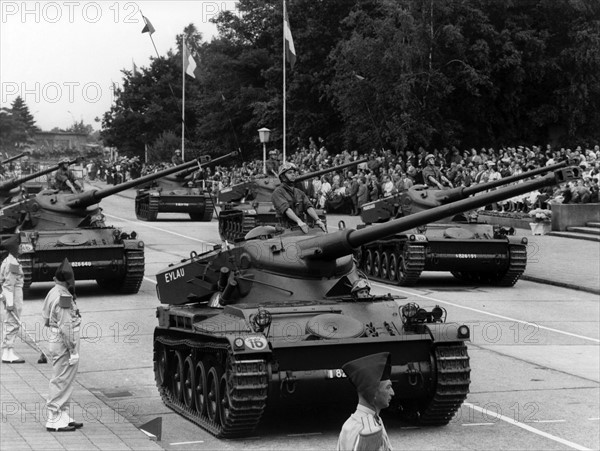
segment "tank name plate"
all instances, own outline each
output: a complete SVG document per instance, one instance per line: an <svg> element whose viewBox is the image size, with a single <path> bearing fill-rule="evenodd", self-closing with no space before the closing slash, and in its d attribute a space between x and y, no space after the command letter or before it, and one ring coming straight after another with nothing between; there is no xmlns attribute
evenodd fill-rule
<svg viewBox="0 0 600 451"><path fill-rule="evenodd" d="M165 273L165 283L169 283L181 277L185 277L185 269L183 268L179 268L179 269Z"/></svg>
<svg viewBox="0 0 600 451"><path fill-rule="evenodd" d="M74 267L90 267L92 266L92 262L90 261L81 261L77 262L71 262L71 266Z"/></svg>

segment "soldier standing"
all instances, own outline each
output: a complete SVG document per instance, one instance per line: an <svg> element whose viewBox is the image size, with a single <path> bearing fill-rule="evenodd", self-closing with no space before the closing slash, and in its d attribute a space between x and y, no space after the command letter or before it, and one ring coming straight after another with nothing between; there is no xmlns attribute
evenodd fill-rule
<svg viewBox="0 0 600 451"><path fill-rule="evenodd" d="M81 318L75 302L75 284L74 273L69 261L65 258L57 270L54 277L55 286L49 291L44 301L42 316L49 331L49 356L52 362L52 377L49 384L49 393L47 402L48 418L46 425L47 430L53 432L60 432L73 431L84 426L82 423L75 422L69 414L69 406L79 362L79 343Z"/></svg>
<svg viewBox="0 0 600 451"><path fill-rule="evenodd" d="M8 251L8 255L4 260L0 266L0 296L3 300L3 304L5 308L3 341L2 342L2 362L11 364L24 363L24 359L17 355L14 350L14 341L20 329L20 321L23 305L23 286L24 276L22 267L18 259L18 252L19 246L17 237L12 237L3 241L0 247Z"/></svg>

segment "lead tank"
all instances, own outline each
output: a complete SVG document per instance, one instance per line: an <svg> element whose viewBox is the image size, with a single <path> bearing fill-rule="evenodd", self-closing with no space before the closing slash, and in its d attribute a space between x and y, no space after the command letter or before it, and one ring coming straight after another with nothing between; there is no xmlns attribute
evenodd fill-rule
<svg viewBox="0 0 600 451"><path fill-rule="evenodd" d="M155 221L159 212L175 213L179 212L189 214L191 220L206 222L211 221L214 211L214 204L211 194L202 187L199 180L194 179L192 175L196 170L218 164L237 154L237 152L233 152L212 160L202 157L201 166L172 174L155 180L151 183L138 189L135 200L135 210L137 218L144 221Z"/></svg>
<svg viewBox="0 0 600 451"><path fill-rule="evenodd" d="M242 239L252 229L261 225L269 225L276 226L280 224L280 220L271 201L272 192L281 184L278 178L263 176L224 188L218 193L218 199L221 210L218 217L219 225L219 233L222 239L234 242ZM301 183L331 172L348 168L367 161L367 159L361 159L333 167L301 175L296 178L296 186L302 189ZM321 219L325 220L325 210L315 209ZM308 224L312 226L312 218L308 218Z"/></svg>
<svg viewBox="0 0 600 451"><path fill-rule="evenodd" d="M122 294L134 294L138 292L143 279L145 266L144 253L144 245L135 232L126 232L121 229L106 224L105 217L99 204L102 199L153 180L198 165L198 159L143 177L113 186L76 193L53 190L43 190L34 196L0 209L0 217L19 217L20 221L16 228L20 241L20 259L24 273L24 293L28 292L32 283L52 281L55 271L66 256L70 261L77 281L95 279L99 285Z"/></svg>
<svg viewBox="0 0 600 451"><path fill-rule="evenodd" d="M374 241L361 247L357 253L360 268L373 279L405 286L412 286L418 281L423 271L449 271L459 280L507 287L514 286L525 270L527 261L527 238L514 236L514 229L501 227L478 221L477 215L461 213L381 240ZM565 167L568 162L563 162L554 165L533 170L498 180L470 186L443 190L433 189L424 185L416 185L401 193L364 204L361 209L362 227L409 215L492 189Z"/></svg>
<svg viewBox="0 0 600 451"><path fill-rule="evenodd" d="M243 241L233 245L221 245L171 265L157 274L157 293L161 304L157 309L158 324L154 332L154 367L157 386L165 405L220 438L251 435L267 408L325 405L343 408L344 402L355 401L356 395L341 369L345 362L375 352L391 351L394 412L410 414L422 424L443 425L448 423L466 398L470 383L469 357L466 344L471 334L466 324L445 322L447 314L442 307L422 308L411 301L387 295L355 300L350 295L351 285L362 276L353 259L353 251L368 243L469 209L570 179L570 172L563 170L542 178L456 202L359 230L342 230L327 235L313 227L306 236L299 231L283 231L271 226L260 226L248 233Z"/></svg>

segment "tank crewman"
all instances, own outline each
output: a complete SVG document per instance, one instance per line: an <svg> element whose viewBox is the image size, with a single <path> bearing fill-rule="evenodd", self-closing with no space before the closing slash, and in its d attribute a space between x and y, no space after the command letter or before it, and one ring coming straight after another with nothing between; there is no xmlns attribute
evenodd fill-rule
<svg viewBox="0 0 600 451"><path fill-rule="evenodd" d="M177 166L183 164L182 154L180 149L176 149L174 152L174 154L171 159L171 163L175 166Z"/></svg>
<svg viewBox="0 0 600 451"><path fill-rule="evenodd" d="M436 187L443 190L443 183L446 183L448 186L453 187L452 183L441 173L440 169L435 166L435 156L429 153L425 158L427 165L422 171L422 174L424 183L431 187Z"/></svg>
<svg viewBox="0 0 600 451"><path fill-rule="evenodd" d="M371 294L370 292L371 288L369 282L365 279L357 279L352 285L351 294L354 299L364 299L371 298Z"/></svg>
<svg viewBox="0 0 600 451"><path fill-rule="evenodd" d="M277 151L272 149L269 153L269 158L267 159L265 163L266 169L266 175L269 176L277 176L278 174L278 169L279 163L277 159Z"/></svg>
<svg viewBox="0 0 600 451"><path fill-rule="evenodd" d="M84 190L80 184L76 179L73 173L69 168L69 164L70 162L68 158L64 158L59 161L59 167L55 174L54 181L55 179L55 189L62 191L66 191L70 190L74 193Z"/></svg>
<svg viewBox="0 0 600 451"><path fill-rule="evenodd" d="M0 242L0 247L8 251L8 256L5 258L0 266L0 297L4 306L4 326L2 346L2 362L11 364L20 363L25 363L24 359L17 355L14 350L14 341L20 330L20 321L23 305L23 289L24 275L22 267L18 259L19 246L17 237L11 237Z"/></svg>
<svg viewBox="0 0 600 451"><path fill-rule="evenodd" d="M326 226L319 218L315 210L313 205L305 193L294 185L297 175L297 169L295 164L286 161L279 169L278 174L281 183L274 191L272 195L272 201L275 208L279 214L289 226L299 226L304 233L308 233L308 226L304 220L307 213L323 231L326 232Z"/></svg>
<svg viewBox="0 0 600 451"><path fill-rule="evenodd" d="M343 364L342 369L358 392L358 404L356 410L345 422L338 438L337 451L371 450L388 451L392 450L386 430L379 416L381 410L388 407L394 392L391 381L391 356L389 352L384 352L365 356Z"/></svg>
<svg viewBox="0 0 600 451"><path fill-rule="evenodd" d="M79 362L79 344L81 317L77 308L76 302L74 273L69 261L65 258L55 273L54 280L55 285L48 293L44 301L42 312L42 316L48 329L49 357L52 362L52 377L49 383L49 393L47 401L48 417L46 425L47 430L53 432L73 431L84 425L74 421L69 414L69 406Z"/></svg>

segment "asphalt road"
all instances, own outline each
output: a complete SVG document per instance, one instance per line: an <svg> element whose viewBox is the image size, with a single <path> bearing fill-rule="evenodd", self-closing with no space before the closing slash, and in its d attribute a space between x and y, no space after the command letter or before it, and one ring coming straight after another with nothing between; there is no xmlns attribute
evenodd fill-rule
<svg viewBox="0 0 600 451"><path fill-rule="evenodd" d="M429 273L415 290L375 283L374 292L397 294L428 307L438 304L447 309L449 320L471 326L472 340L468 347L472 368L470 393L459 414L447 427L417 428L383 415L394 449L600 449L600 352L600 307L597 295L520 280L514 288L475 287L459 283L449 274ZM84 320L79 381L100 399L138 426L157 417L163 417L162 446L168 450L193 449L246 450L259 449L334 449L341 425L350 413L333 406L327 411L296 411L267 416L252 438L220 441L164 406L155 387L152 360L152 334L156 323L155 312L157 304L154 274L169 264L187 257L194 250L199 253L219 242L216 223L191 222L185 215L160 214L157 222L145 223L135 220L132 194L104 199L102 204L109 223L128 231L135 230L146 243L146 277L139 294L130 296L114 296L101 290L91 281L78 284L78 302ZM33 290L30 312L38 312L49 284L35 284ZM94 414L108 424L114 414L110 409L102 408ZM328 219L330 227L337 225L337 217ZM33 324L39 318L23 318Z"/></svg>

